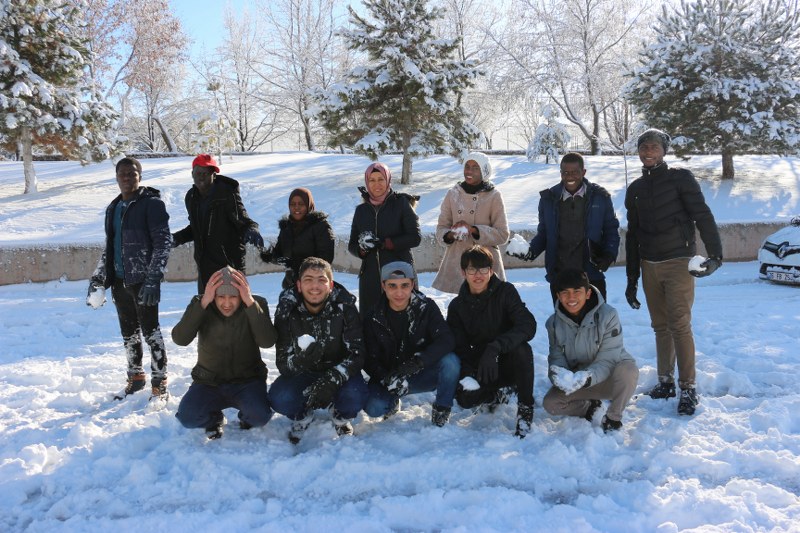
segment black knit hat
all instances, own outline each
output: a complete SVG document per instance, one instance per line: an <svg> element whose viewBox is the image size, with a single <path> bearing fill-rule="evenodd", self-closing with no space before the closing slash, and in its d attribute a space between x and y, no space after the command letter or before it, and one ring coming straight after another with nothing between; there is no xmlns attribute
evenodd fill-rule
<svg viewBox="0 0 800 533"><path fill-rule="evenodd" d="M666 155L672 138L666 133L657 129L648 129L639 136L637 140L637 150L645 141L652 141L659 142L663 148Z"/></svg>

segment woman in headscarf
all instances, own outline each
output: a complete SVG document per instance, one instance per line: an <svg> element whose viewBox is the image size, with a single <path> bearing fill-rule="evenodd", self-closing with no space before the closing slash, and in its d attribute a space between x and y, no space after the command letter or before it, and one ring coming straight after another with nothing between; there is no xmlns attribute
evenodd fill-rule
<svg viewBox="0 0 800 533"><path fill-rule="evenodd" d="M501 194L491 181L493 170L488 157L481 152L472 152L465 158L463 170L464 180L458 183L447 192L442 203L436 231L436 240L447 248L432 286L440 291L457 294L464 280L461 269L460 260L462 253L476 245L481 245L489 249L494 259L493 270L499 279L505 280L505 273L499 246L505 244L510 236L504 204Z"/></svg>
<svg viewBox="0 0 800 533"><path fill-rule="evenodd" d="M378 300L382 290L380 271L382 266L393 261L403 261L413 265L413 258L410 249L420 245L421 237L418 217L414 209L417 198L407 194L394 192L391 187L391 172L385 164L377 162L369 165L365 172L365 187L359 187L364 202L356 207L352 223L348 248L351 253L362 260L359 276L359 292L358 297L359 311L363 319L367 311L373 307Z"/></svg>
<svg viewBox="0 0 800 533"><path fill-rule="evenodd" d="M306 188L296 188L289 195L289 213L279 220L279 234L276 244L270 249L262 251L261 256L263 261L284 265L287 270L282 285L284 289L294 285L300 264L308 257L318 257L332 263L334 254L335 237L332 229L327 219L328 215L323 212L316 211L313 197L311 191Z"/></svg>

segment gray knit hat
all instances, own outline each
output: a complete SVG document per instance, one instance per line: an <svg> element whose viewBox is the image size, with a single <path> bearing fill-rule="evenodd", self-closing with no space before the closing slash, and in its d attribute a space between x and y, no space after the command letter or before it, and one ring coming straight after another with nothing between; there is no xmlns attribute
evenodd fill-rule
<svg viewBox="0 0 800 533"><path fill-rule="evenodd" d="M221 268L222 278L222 283L216 290L215 294L218 296L239 296L239 291L232 283L233 278L232 274L234 270L229 266Z"/></svg>
<svg viewBox="0 0 800 533"><path fill-rule="evenodd" d="M648 129L639 136L637 140L637 151L644 142L651 141L659 142L662 146L666 155L672 138L666 133L657 129Z"/></svg>

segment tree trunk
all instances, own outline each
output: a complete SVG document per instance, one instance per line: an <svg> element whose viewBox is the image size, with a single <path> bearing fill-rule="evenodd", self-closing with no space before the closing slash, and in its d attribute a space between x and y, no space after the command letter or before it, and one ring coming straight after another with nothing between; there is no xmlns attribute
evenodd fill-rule
<svg viewBox="0 0 800 533"><path fill-rule="evenodd" d="M37 180L33 164L32 145L32 133L29 127L23 127L21 130L21 136L22 154L24 175L25 183L24 194L34 193L38 192Z"/></svg>
<svg viewBox="0 0 800 533"><path fill-rule="evenodd" d="M723 149L722 154L722 179L733 179L735 174L734 169L733 155L734 155L732 151L727 149Z"/></svg>
<svg viewBox="0 0 800 533"><path fill-rule="evenodd" d="M408 147L405 147L403 151L403 160L401 178L401 184L407 185L411 183L411 179L413 159L409 151Z"/></svg>
<svg viewBox="0 0 800 533"><path fill-rule="evenodd" d="M159 128L161 135L162 139L165 143L169 153L177 153L178 151L177 146L169 133L162 123L159 117L153 116L152 119Z"/></svg>

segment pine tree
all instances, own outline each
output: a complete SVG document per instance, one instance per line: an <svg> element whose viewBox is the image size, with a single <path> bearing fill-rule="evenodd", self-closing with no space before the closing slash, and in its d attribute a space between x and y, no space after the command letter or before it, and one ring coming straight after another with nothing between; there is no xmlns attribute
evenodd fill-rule
<svg viewBox="0 0 800 533"><path fill-rule="evenodd" d="M83 163L110 157L116 149L111 130L117 115L101 98L94 88L86 71L87 50L83 19L81 13L85 3L81 0L62 1L46 0L0 0L0 131L13 146L22 151L25 177L25 193L37 192L37 183L32 161L32 148L34 144L44 148L57 150L67 157L78 159Z"/></svg>
<svg viewBox="0 0 800 533"><path fill-rule="evenodd" d="M375 160L381 152L398 151L403 153L402 183L409 184L413 157L444 151L457 155L465 151L479 136L479 132L469 121L459 102L465 90L472 86L479 72L474 62L454 59L459 40L437 39L433 32L433 23L442 16L441 10L428 7L427 0L365 0L364 4L372 20L360 16L350 7L350 29L342 32L349 48L366 56L366 64L352 69L343 81L315 94L318 105L315 115L331 136L330 146L346 146Z"/></svg>
<svg viewBox="0 0 800 533"><path fill-rule="evenodd" d="M549 164L551 159L554 163L558 163L560 154L565 152L569 142L570 136L564 124L558 121L560 114L555 106L545 105L542 110L541 114L545 121L539 124L529 144L526 155L529 160L533 161L537 159L541 156L545 156L545 164Z"/></svg>
<svg viewBox="0 0 800 533"><path fill-rule="evenodd" d="M784 153L795 151L800 144L800 58L798 51L800 28L800 12L795 8L787 9L788 2L744 0L698 0L690 3L683 0L679 10L666 9L654 27L657 41L643 49L640 67L633 72L627 95L649 125L663 129L674 136L673 145L678 156L693 152L721 151L722 157L722 178L734 178L733 156L738 153L761 151Z"/></svg>

